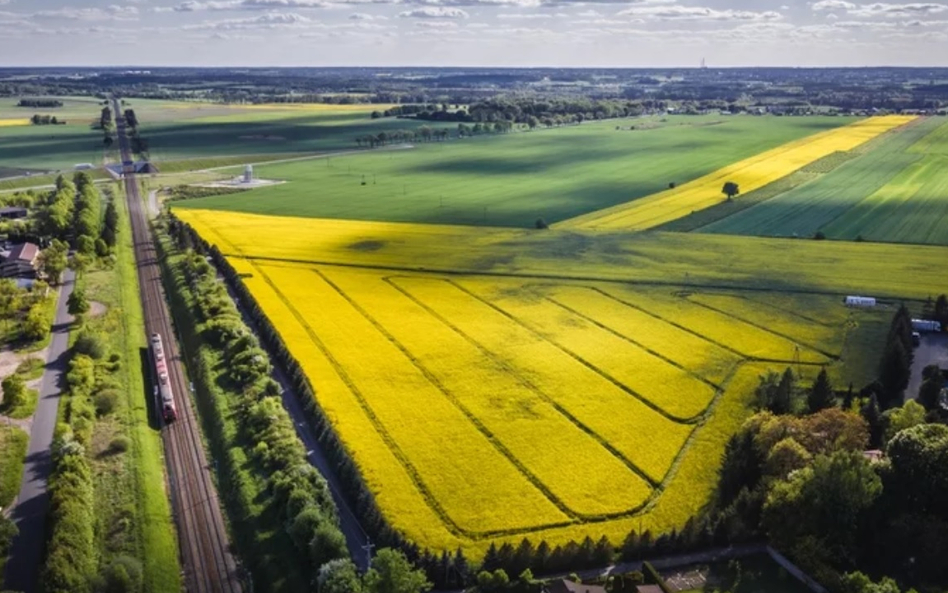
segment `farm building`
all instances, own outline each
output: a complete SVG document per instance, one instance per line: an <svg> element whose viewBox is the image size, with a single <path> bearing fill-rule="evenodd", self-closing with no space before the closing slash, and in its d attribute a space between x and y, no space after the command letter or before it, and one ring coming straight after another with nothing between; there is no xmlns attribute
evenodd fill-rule
<svg viewBox="0 0 948 593"><path fill-rule="evenodd" d="M0 277L11 278L34 278L36 275L36 264L38 256L40 252L38 246L32 243L20 243L12 247L8 253L0 253L2 260L0 263Z"/></svg>
<svg viewBox="0 0 948 593"><path fill-rule="evenodd" d="M594 585L587 585L564 579L559 579L551 582L543 588L543 593L605 593L605 587Z"/></svg>
<svg viewBox="0 0 948 593"><path fill-rule="evenodd" d="M0 219L14 220L26 218L28 215L28 209L21 207L4 207L0 209Z"/></svg>

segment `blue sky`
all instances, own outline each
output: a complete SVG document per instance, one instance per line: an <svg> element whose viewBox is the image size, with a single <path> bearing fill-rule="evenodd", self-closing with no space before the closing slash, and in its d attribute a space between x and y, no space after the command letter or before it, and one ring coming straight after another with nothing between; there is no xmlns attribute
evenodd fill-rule
<svg viewBox="0 0 948 593"><path fill-rule="evenodd" d="M531 0L66 0L0 0L0 66L85 65L356 66L360 65L513 66L697 66L704 57L710 66L859 66L882 65L948 66L948 2L859 2L844 0Z"/></svg>

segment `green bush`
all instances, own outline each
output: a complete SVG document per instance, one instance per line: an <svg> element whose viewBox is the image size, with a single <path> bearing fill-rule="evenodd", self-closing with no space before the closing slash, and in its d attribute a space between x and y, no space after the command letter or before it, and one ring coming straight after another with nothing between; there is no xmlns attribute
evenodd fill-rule
<svg viewBox="0 0 948 593"><path fill-rule="evenodd" d="M122 435L118 435L111 440L109 447L109 451L114 454L127 452L131 445L131 440L126 436Z"/></svg>
<svg viewBox="0 0 948 593"><path fill-rule="evenodd" d="M94 360L99 360L103 359L106 353L106 347L104 341L100 336L84 330L80 332L73 346L74 350L77 354L82 354L87 356Z"/></svg>
<svg viewBox="0 0 948 593"><path fill-rule="evenodd" d="M113 389L105 389L95 394L94 403L96 414L99 417L107 416L112 413L116 409L120 396L119 392Z"/></svg>
<svg viewBox="0 0 948 593"><path fill-rule="evenodd" d="M144 583L141 563L137 559L127 556L118 556L105 567L99 579L99 590L103 593L135 593L141 591Z"/></svg>

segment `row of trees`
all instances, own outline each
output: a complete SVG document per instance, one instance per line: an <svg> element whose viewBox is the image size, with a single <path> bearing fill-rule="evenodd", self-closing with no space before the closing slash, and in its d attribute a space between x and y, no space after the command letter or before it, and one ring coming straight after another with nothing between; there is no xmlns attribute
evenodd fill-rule
<svg viewBox="0 0 948 593"><path fill-rule="evenodd" d="M98 126L103 133L103 143L106 148L110 147L114 144L116 131L114 123L112 119L112 112L107 103L102 109Z"/></svg>
<svg viewBox="0 0 948 593"><path fill-rule="evenodd" d="M433 129L427 126L422 126L417 129L393 130L383 131L376 134L367 134L356 137L355 140L358 146L373 148L390 144L396 144L421 141L424 142L429 142L433 140L440 141L448 140L449 134L448 129Z"/></svg>
<svg viewBox="0 0 948 593"><path fill-rule="evenodd" d="M113 413L119 398L118 383L111 375L120 369L120 358L116 353L109 356L101 338L83 329L79 334L71 350L68 371L65 377L67 397L64 402L63 422L57 426L53 449L53 469L49 482L50 499L50 526L47 554L42 573L43 589L50 593L88 593L102 591L140 591L142 586L142 567L137 560L124 556L101 559L96 541L95 487L87 451L92 447L93 431L97 419ZM90 307L81 289L77 289L69 302L70 311L80 317Z"/></svg>
<svg viewBox="0 0 948 593"><path fill-rule="evenodd" d="M64 106L64 104L61 100L55 99L24 98L19 100L16 107L31 108L39 108L43 109L54 108L60 108Z"/></svg>
<svg viewBox="0 0 948 593"><path fill-rule="evenodd" d="M308 462L306 450L297 437L294 426L279 397L282 389L272 378L269 357L246 326L223 285L217 281L217 272L203 257L189 250L181 264L188 288L195 300L198 329L221 364L215 381L205 364L195 375L199 382L213 381L223 389L222 397L226 397L226 414L235 420L239 441L225 444L230 456L246 449L246 458L223 460L235 492L248 492L243 480L266 482L267 512L257 519L264 523L275 521L270 527L283 532L296 549L299 558L291 563L302 568L301 572L314 582L321 567L331 561L348 557L346 542L340 529L336 508L325 479ZM227 498L240 507L240 516L251 517L260 512L252 510L261 502L234 495ZM225 419L219 416L214 418L218 438L223 438ZM266 571L270 568L260 566L252 551L248 556L255 569ZM244 475L249 466L253 475Z"/></svg>
<svg viewBox="0 0 948 593"><path fill-rule="evenodd" d="M64 120L60 120L55 116L47 115L35 114L31 117L30 121L32 125L64 125L68 123Z"/></svg>

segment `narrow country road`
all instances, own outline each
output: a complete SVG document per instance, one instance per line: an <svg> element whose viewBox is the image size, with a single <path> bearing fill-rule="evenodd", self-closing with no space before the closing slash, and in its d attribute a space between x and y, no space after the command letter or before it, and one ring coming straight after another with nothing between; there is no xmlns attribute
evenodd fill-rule
<svg viewBox="0 0 948 593"><path fill-rule="evenodd" d="M922 373L926 366L937 364L941 369L948 369L948 335L944 334L926 333L921 335L920 345L914 350L914 359L911 371L910 381L905 393L905 400L916 399L923 380Z"/></svg>
<svg viewBox="0 0 948 593"><path fill-rule="evenodd" d="M46 519L49 502L47 479L52 468L51 447L58 414L59 403L62 392L62 381L66 368L66 354L69 344L69 328L72 318L68 313L66 303L73 290L75 275L73 271L67 269L58 300L47 359L47 364L40 388L38 405L33 418L21 489L17 498L11 517L19 529L19 534L14 540L7 565L3 589L31 593L39 590L38 583L39 572L43 554L46 529Z"/></svg>
<svg viewBox="0 0 948 593"><path fill-rule="evenodd" d="M309 421L298 394L294 391L292 383L285 374L279 364L275 364L271 376L281 385L283 404L294 424L298 437L306 448L308 460L326 480L339 513L340 527L346 539L348 549L353 560L361 570L368 570L370 562L369 537L363 529L357 516L349 506L342 492L342 488L335 469L322 448L315 430ZM252 319L246 312L241 301L234 292L229 284L225 282L228 292L244 321L256 335L260 335L258 328Z"/></svg>

